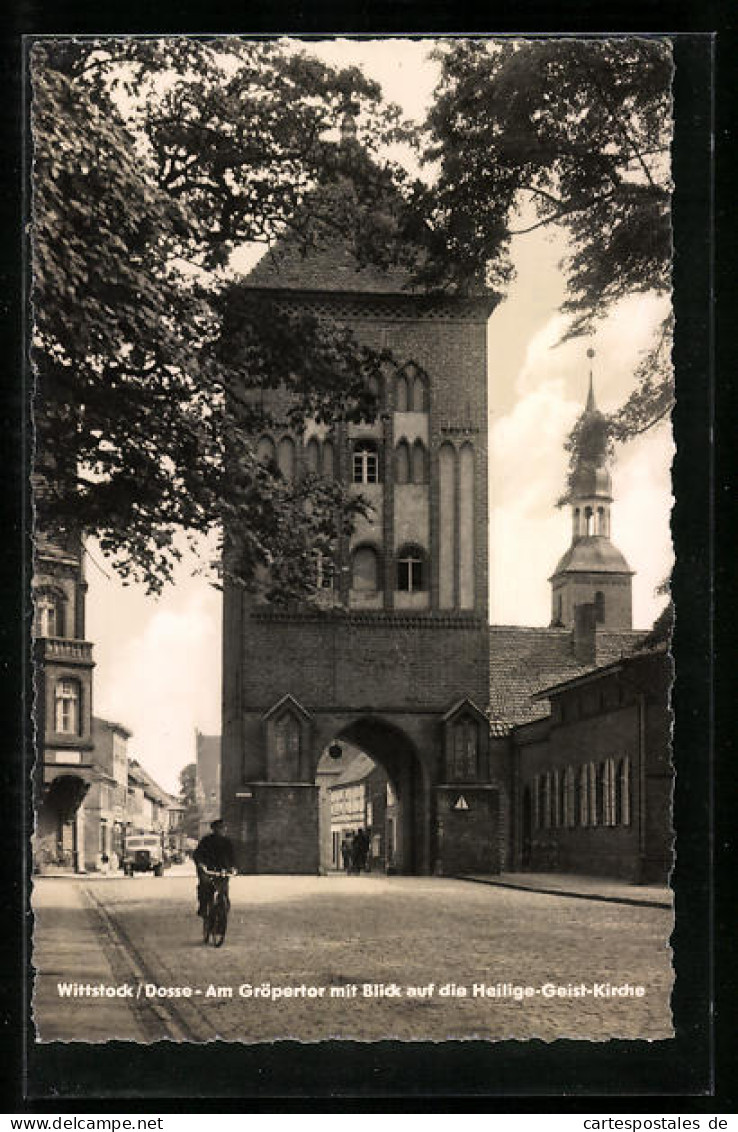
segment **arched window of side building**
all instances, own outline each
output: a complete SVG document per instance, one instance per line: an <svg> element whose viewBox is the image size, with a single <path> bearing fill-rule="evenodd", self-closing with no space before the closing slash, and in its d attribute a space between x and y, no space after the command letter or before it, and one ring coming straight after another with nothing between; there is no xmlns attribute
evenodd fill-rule
<svg viewBox="0 0 738 1132"><path fill-rule="evenodd" d="M589 776L587 764L583 764L579 769L577 777L577 791L578 795L577 802L577 824L582 827L587 827L590 823L589 788Z"/></svg>
<svg viewBox="0 0 738 1132"><path fill-rule="evenodd" d="M574 768L569 764L564 771L563 782L564 813L563 818L564 824L567 828L571 828L575 826L577 817L576 808L576 790Z"/></svg>
<svg viewBox="0 0 738 1132"><path fill-rule="evenodd" d="M615 823L619 825L630 825L631 819L631 785L630 762L629 757L623 757L617 764L615 806Z"/></svg>
<svg viewBox="0 0 738 1132"><path fill-rule="evenodd" d="M597 768L595 762L590 762L587 766L588 775L589 805L589 824L595 827L598 823L599 813L599 803L598 780Z"/></svg>

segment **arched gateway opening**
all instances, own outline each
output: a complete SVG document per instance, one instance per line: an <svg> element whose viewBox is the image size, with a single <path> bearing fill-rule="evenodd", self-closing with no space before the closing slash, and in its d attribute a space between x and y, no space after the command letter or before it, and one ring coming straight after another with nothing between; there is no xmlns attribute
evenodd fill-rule
<svg viewBox="0 0 738 1132"><path fill-rule="evenodd" d="M403 731L382 719L362 717L339 729L323 749L317 765L316 782L319 788L319 846L321 871L328 872L344 868L342 845L360 828L367 831L370 845L368 867L376 871L404 874L421 874L429 872L430 795L421 762L413 744Z"/></svg>

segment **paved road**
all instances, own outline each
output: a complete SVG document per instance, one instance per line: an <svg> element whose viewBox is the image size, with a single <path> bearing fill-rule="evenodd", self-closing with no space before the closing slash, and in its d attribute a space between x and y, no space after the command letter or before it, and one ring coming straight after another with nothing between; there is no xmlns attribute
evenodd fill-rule
<svg viewBox="0 0 738 1132"><path fill-rule="evenodd" d="M226 943L219 951L202 944L192 876L167 874L164 878L100 879L39 879L34 888L37 1029L41 1040L213 1040L256 1042L290 1037L310 1041L331 1038L429 1040L456 1038L660 1038L672 1036L669 1005L672 975L668 941L673 919L669 909L584 901L437 878L370 877L235 877L231 885L232 911ZM94 998L83 989L106 988Z"/></svg>

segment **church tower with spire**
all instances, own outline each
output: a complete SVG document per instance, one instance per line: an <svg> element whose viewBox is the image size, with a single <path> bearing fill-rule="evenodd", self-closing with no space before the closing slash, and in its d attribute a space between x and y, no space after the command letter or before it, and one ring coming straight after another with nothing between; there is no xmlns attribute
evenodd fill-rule
<svg viewBox="0 0 738 1132"><path fill-rule="evenodd" d="M580 457L572 477L569 498L572 515L572 542L549 580L552 587L552 625L574 627L576 607L585 604L594 605L596 622L601 628L611 630L630 630L632 626L632 571L623 555L611 541L612 480L607 465L605 430L597 427L605 419L596 404L592 372L590 368L588 397L580 425L587 431L589 442ZM587 351L590 358L594 356L592 351Z"/></svg>

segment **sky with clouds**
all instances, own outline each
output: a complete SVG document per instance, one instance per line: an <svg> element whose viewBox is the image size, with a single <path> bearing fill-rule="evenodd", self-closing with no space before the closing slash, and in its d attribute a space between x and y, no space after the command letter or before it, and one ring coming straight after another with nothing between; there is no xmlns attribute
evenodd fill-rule
<svg viewBox="0 0 738 1132"><path fill-rule="evenodd" d="M586 399L590 363L599 405L606 413L619 405L632 384L632 373L664 311L659 302L648 296L627 300L604 319L592 339L560 343L565 324L557 311L564 291L559 263L566 249L561 239L540 231L516 238L512 248L517 277L489 322L488 354L490 467L490 616L492 623L546 625L551 617L548 578L570 539L569 511L554 506L565 482L567 459L563 444ZM123 586L91 543L86 565L88 582L87 638L95 643L94 713L124 723L133 733L129 750L165 788L177 792L179 770L195 756L195 729L211 734L220 733L221 594L200 577L191 577L192 562L184 563L173 586L157 600L136 586ZM665 602L654 590L670 573L671 431L667 422L618 450L613 476L612 538L634 569L634 626L648 628ZM400 103L407 116L422 120L437 77L437 65L427 60L429 42L387 41L360 42L332 41L312 47L329 63L357 62L382 83L386 98ZM590 345L596 352L591 364L585 353Z"/></svg>

